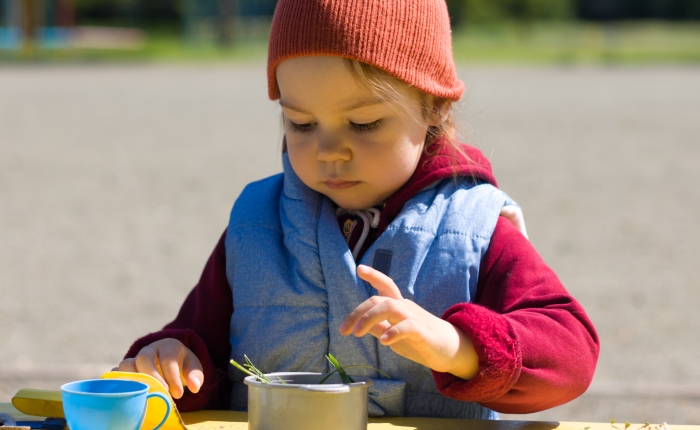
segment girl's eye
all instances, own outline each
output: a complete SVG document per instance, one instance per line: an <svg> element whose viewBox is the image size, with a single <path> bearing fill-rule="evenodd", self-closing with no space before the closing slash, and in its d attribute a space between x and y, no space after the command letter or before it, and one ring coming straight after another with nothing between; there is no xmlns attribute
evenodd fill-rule
<svg viewBox="0 0 700 430"><path fill-rule="evenodd" d="M364 124L359 124L351 122L350 121L350 125L355 131L362 132L362 133L375 131L380 126L381 120L378 120L373 122Z"/></svg>
<svg viewBox="0 0 700 430"><path fill-rule="evenodd" d="M313 128L315 124L315 123L298 124L291 121L289 121L289 129L297 133L305 133L310 132Z"/></svg>

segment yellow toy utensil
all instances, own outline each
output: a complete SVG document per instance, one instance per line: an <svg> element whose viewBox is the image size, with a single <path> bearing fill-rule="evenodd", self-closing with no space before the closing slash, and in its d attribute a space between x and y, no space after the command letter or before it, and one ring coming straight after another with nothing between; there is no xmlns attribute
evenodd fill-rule
<svg viewBox="0 0 700 430"><path fill-rule="evenodd" d="M159 393L164 394L169 401L172 412L166 421L160 429L163 430L186 430L185 425L167 389L157 380L148 374L112 371L102 375L102 379L117 379L130 380L144 383L149 386L149 393ZM148 430L152 429L159 424L166 412L166 408L161 399L155 398L150 398L147 404L146 416L141 428Z"/></svg>
<svg viewBox="0 0 700 430"><path fill-rule="evenodd" d="M17 410L24 414L32 416L48 417L65 418L62 403L62 395L61 391L54 391L30 389L21 389L12 399L12 404Z"/></svg>

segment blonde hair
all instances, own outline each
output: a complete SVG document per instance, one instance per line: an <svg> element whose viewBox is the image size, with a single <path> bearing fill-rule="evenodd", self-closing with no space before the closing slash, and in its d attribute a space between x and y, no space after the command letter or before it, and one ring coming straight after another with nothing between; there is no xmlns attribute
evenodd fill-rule
<svg viewBox="0 0 700 430"><path fill-rule="evenodd" d="M412 118L427 124L431 120L437 119L438 124L428 126L424 149L427 154L431 153L431 146L440 139L451 147L454 164L458 153L467 160L471 161L465 152L457 138L458 124L455 118L454 105L450 99L436 96L423 92L388 73L378 68L356 60L344 58L345 65L357 82L368 87L380 100L393 102L404 112L409 113L415 111L411 108L418 107L422 113L421 118Z"/></svg>

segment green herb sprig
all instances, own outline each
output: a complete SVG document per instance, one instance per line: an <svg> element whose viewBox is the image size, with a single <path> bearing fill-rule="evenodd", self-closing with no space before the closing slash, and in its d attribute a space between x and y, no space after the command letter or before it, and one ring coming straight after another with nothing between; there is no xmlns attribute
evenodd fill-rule
<svg viewBox="0 0 700 430"><path fill-rule="evenodd" d="M391 379L389 375L382 371L372 366L364 365L352 365L343 367L333 355L329 353L326 357L327 359L335 369L323 378L318 384L322 384L331 376L336 373L338 373L341 379L342 383L347 385L354 382L351 378L345 371L346 368L370 368L375 370L387 378ZM260 383L268 384L273 382L261 371L255 367L248 357L244 355L246 362L247 363L242 365L231 358L230 362L233 366L245 373L256 378ZM281 378L277 379L283 384L287 383Z"/></svg>
<svg viewBox="0 0 700 430"><path fill-rule="evenodd" d="M335 367L335 370L331 372L322 379L318 384L323 384L329 377L336 373L340 375L341 380L343 384L349 384L353 382L351 378L347 375L344 369L349 368L369 368L375 370L390 380L391 378L389 375L382 371L372 366L364 365L352 365L343 367L333 355L329 353L326 357L331 364Z"/></svg>
<svg viewBox="0 0 700 430"><path fill-rule="evenodd" d="M343 384L349 385L349 384L353 383L352 379L348 375L338 361L333 355L329 353L326 357L327 359L335 369L334 374L336 371L339 375ZM325 378L318 383L322 384L328 377L330 374Z"/></svg>
<svg viewBox="0 0 700 430"><path fill-rule="evenodd" d="M232 365L245 373L256 378L263 383L272 383L272 381L261 371L255 367L248 357L244 353L244 358L247 364L241 365L231 358L230 362ZM286 384L285 380L278 378L282 384Z"/></svg>

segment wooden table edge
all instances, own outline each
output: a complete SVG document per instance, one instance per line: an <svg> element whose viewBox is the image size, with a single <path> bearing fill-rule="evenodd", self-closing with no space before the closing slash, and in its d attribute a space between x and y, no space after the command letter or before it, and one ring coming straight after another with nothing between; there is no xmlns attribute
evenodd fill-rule
<svg viewBox="0 0 700 430"><path fill-rule="evenodd" d="M389 417L385 418L369 418L368 430L455 430L459 429L482 430L625 430L624 423L616 423L613 428L610 423L569 422L547 421L483 420L448 419L401 417ZM247 430L247 413L230 411L214 410L201 411L182 413L182 417L189 430ZM43 420L44 418L24 415L15 409L11 403L0 403L0 413L9 413L17 420ZM700 430L700 425L676 425L670 424L668 430ZM643 424L631 424L627 430L640 430ZM653 424L649 430L655 430Z"/></svg>

